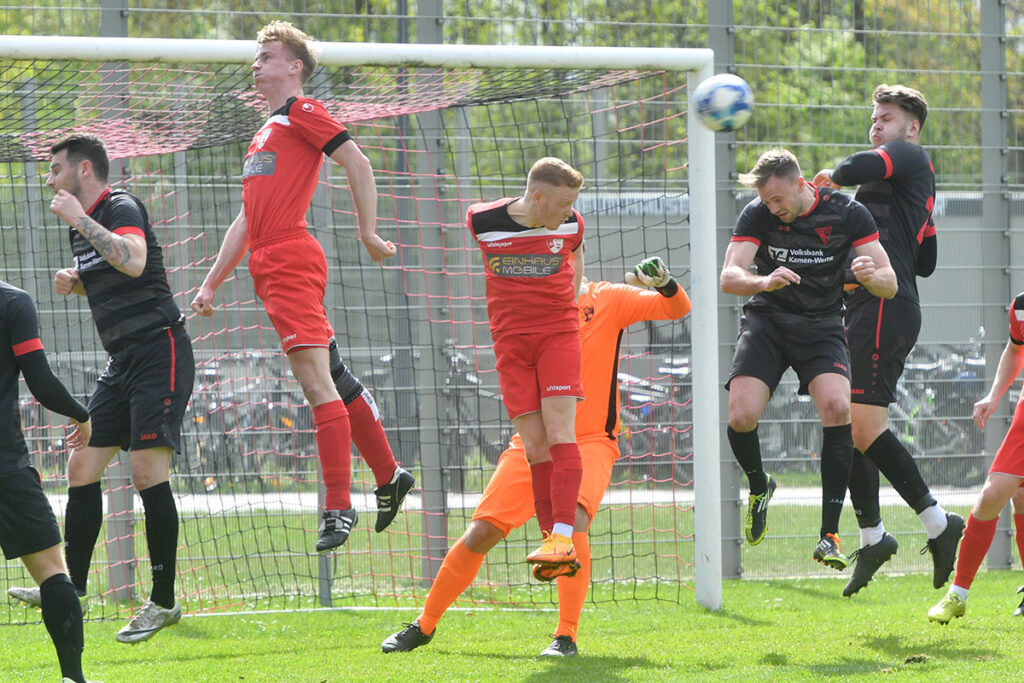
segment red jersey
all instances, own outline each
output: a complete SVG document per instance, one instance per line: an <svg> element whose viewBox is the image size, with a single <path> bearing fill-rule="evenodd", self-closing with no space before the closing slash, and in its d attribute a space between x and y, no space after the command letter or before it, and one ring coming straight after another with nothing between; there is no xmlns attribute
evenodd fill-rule
<svg viewBox="0 0 1024 683"><path fill-rule="evenodd" d="M578 331L578 318L573 285L573 268L570 255L583 243L583 219L576 210L555 230L523 226L510 218L507 207L516 199L504 198L492 202L475 204L469 207L466 218L467 225L483 252L488 315L493 338L505 333L518 333L542 330L546 332Z"/></svg>
<svg viewBox="0 0 1024 683"><path fill-rule="evenodd" d="M346 128L333 119L321 103L313 99L293 97L271 115L254 137L248 149L244 165L242 197L250 245L253 249L284 239L307 226L305 215L314 194L324 154L329 155L351 137Z"/></svg>
<svg viewBox="0 0 1024 683"><path fill-rule="evenodd" d="M1015 344L1019 345L1024 344L1024 291L1015 297L1011 304L1009 312L1009 338Z"/></svg>

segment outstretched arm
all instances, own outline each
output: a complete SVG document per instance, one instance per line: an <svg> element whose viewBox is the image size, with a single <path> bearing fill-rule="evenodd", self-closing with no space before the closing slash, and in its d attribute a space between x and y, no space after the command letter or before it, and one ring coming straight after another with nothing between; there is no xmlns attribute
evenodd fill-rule
<svg viewBox="0 0 1024 683"><path fill-rule="evenodd" d="M355 141L348 139L330 154L330 158L342 166L345 170L354 200L359 225L358 230L358 237L373 260L378 262L396 254L396 249L391 242L383 240L377 233L377 193L372 166Z"/></svg>
<svg viewBox="0 0 1024 683"><path fill-rule="evenodd" d="M245 210L243 206L229 228L217 256L216 261L204 280L191 304L192 310L199 315L206 317L211 316L214 310L213 303L218 288L244 257L249 247Z"/></svg>

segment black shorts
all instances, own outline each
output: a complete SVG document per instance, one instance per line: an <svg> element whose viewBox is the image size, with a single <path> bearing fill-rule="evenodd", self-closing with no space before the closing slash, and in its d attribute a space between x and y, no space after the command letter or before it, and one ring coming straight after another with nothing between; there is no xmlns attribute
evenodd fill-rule
<svg viewBox="0 0 1024 683"><path fill-rule="evenodd" d="M897 383L903 371L906 359L916 343L921 326L921 312L919 303L898 297L890 300L874 298L848 305L846 313L846 332L851 358L851 399L853 403L886 406L895 402Z"/></svg>
<svg viewBox="0 0 1024 683"><path fill-rule="evenodd" d="M850 379L849 356L844 334L843 321L840 314L802 314L777 311L746 310L741 318L739 334L728 381L724 387L728 389L733 377L741 375L759 378L774 392L787 368L792 367L800 379L799 394L807 394L810 382L819 375L827 373L840 374Z"/></svg>
<svg viewBox="0 0 1024 683"><path fill-rule="evenodd" d="M0 474L0 546L6 559L10 560L41 551L60 543L61 539L59 528L53 511L43 491L39 473L33 467L27 466Z"/></svg>
<svg viewBox="0 0 1024 683"><path fill-rule="evenodd" d="M193 389L195 365L190 338L182 325L176 325L161 332L151 339L111 357L89 402L88 407L93 426L90 447L117 447L127 450L139 450L158 447L170 447L180 452L180 432L184 413Z"/></svg>

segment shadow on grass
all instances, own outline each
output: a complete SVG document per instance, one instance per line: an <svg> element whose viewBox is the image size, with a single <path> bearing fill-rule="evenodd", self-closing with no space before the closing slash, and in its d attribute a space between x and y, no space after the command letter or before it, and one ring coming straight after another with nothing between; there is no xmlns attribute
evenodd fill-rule
<svg viewBox="0 0 1024 683"><path fill-rule="evenodd" d="M653 672L656 666L663 669L663 665L656 665L647 659L642 657L587 656L583 653L576 657L566 658L550 657L540 658L547 666L544 671L538 671L522 680L537 683L548 683L553 680L616 681L635 680L639 671Z"/></svg>
<svg viewBox="0 0 1024 683"><path fill-rule="evenodd" d="M999 659L1003 656L998 650L979 646L976 640L955 636L939 641L909 639L899 635L890 635L865 638L863 645L891 657L902 664L908 657L919 654L925 654L929 657L939 657L957 661L969 658L982 659Z"/></svg>

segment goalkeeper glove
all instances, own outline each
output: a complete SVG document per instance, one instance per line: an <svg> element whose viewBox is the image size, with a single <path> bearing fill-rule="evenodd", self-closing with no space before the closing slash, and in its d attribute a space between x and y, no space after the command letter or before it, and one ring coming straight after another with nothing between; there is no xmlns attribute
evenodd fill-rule
<svg viewBox="0 0 1024 683"><path fill-rule="evenodd" d="M626 282L633 285L651 287L651 288L660 289L666 286L672 279L671 274L666 266L660 257L651 257L646 259L636 266L632 272L626 274Z"/></svg>

